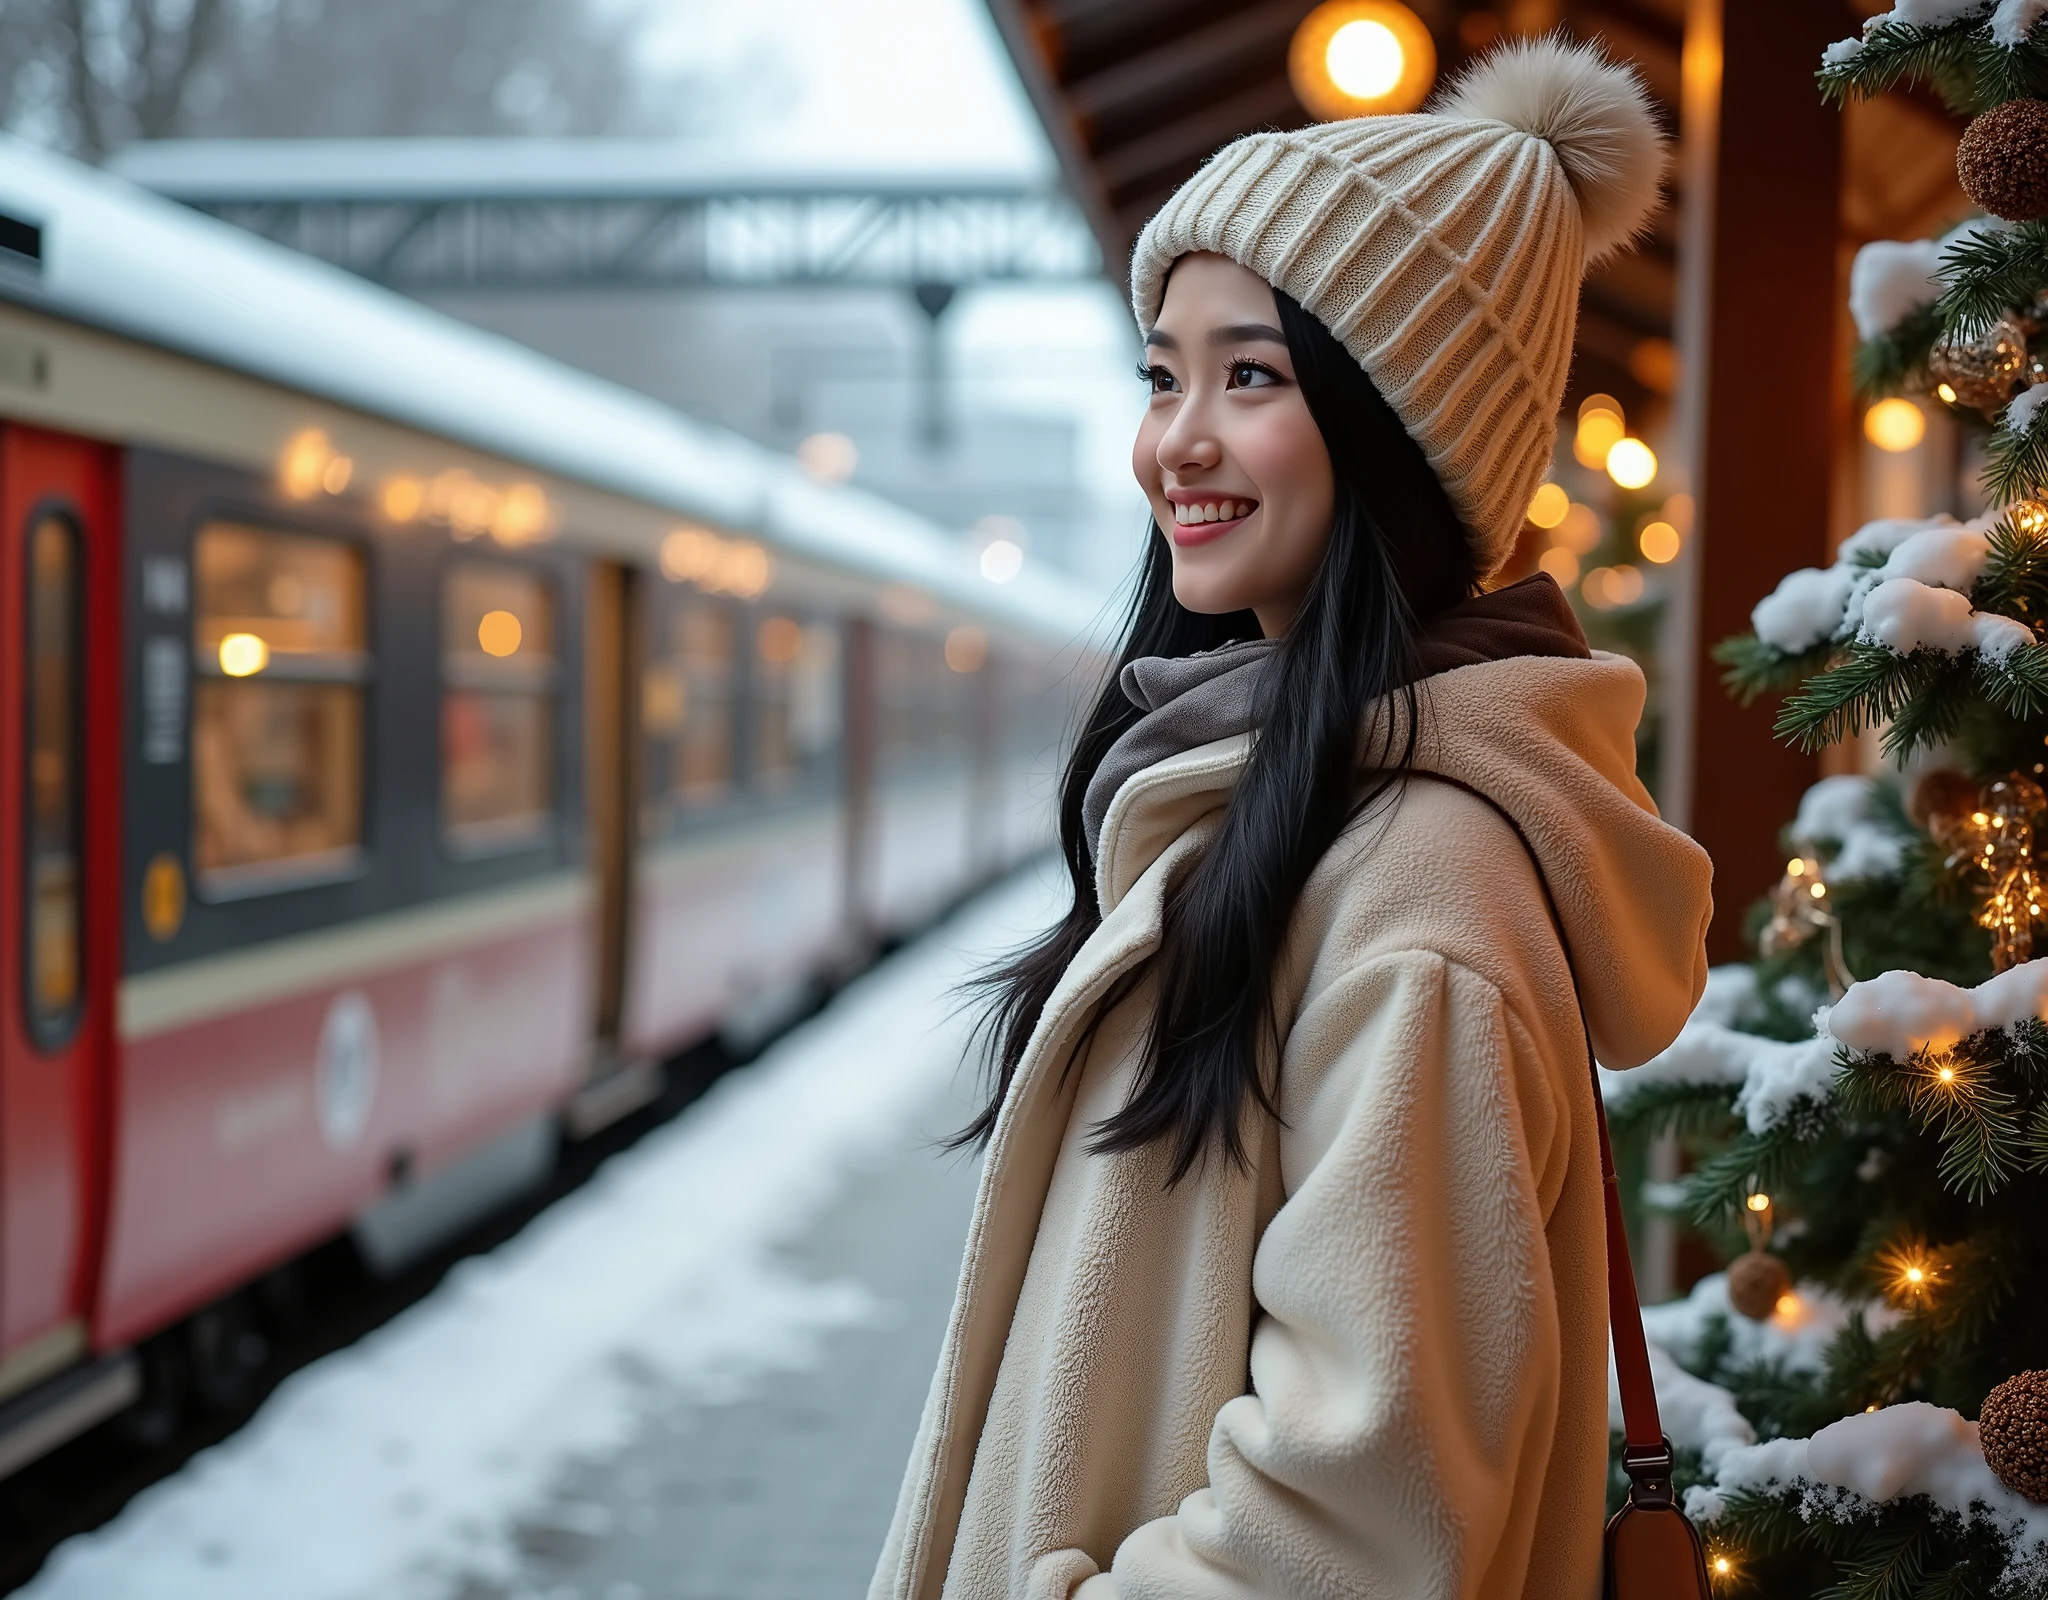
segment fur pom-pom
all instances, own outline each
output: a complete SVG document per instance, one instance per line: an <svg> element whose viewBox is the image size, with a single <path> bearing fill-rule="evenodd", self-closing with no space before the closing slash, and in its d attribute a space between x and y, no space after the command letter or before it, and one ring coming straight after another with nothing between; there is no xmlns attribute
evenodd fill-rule
<svg viewBox="0 0 2048 1600"><path fill-rule="evenodd" d="M1437 113L1449 117L1501 122L1548 142L1558 156L1579 202L1589 266L1624 247L1644 229L1657 203L1667 161L1666 143L1656 124L1647 91L1633 69L1607 61L1595 48L1549 37L1511 42L1478 63L1454 86Z"/></svg>

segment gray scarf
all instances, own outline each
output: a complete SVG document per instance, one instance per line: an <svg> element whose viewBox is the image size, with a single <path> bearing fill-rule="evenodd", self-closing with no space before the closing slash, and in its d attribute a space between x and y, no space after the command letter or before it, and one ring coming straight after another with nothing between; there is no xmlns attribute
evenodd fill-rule
<svg viewBox="0 0 2048 1600"><path fill-rule="evenodd" d="M1129 778L1169 757L1210 742L1248 731L1254 724L1254 693L1265 664L1279 646L1278 640L1260 639L1233 643L1185 657L1145 657L1129 662L1120 673L1119 687L1128 700L1147 713L1114 743L1092 777L1083 800L1084 830L1091 859L1097 856L1103 823L1116 793Z"/></svg>
<svg viewBox="0 0 2048 1600"><path fill-rule="evenodd" d="M1252 729L1257 681L1280 641L1263 639L1235 643L1183 658L1144 657L1126 664L1118 680L1122 693L1146 714L1112 745L1089 783L1083 802L1084 832L1091 859L1097 856L1106 815L1119 788L1137 773L1178 753ZM1565 595L1547 574L1538 574L1442 610L1418 632L1416 669L1420 679L1464 666L1521 656L1587 658L1588 644Z"/></svg>

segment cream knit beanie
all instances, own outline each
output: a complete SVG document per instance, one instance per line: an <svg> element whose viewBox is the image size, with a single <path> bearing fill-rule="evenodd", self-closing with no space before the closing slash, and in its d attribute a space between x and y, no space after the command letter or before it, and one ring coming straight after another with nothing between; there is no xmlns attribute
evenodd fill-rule
<svg viewBox="0 0 2048 1600"><path fill-rule="evenodd" d="M1132 301L1142 332L1151 333L1173 262L1189 252L1218 252L1255 272L1317 316L1358 360L1423 449L1471 534L1479 573L1490 576L1510 555L1532 496L1549 467L1571 354L1584 266L1626 246L1643 228L1658 198L1666 151L1639 79L1589 48L1544 38L1506 46L1475 67L1433 113L1368 117L1238 139L1211 158L1144 228L1134 249Z"/></svg>

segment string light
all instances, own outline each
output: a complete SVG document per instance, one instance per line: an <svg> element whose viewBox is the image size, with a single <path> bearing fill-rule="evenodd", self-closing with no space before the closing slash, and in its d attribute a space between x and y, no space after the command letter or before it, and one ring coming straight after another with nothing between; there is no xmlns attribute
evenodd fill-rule
<svg viewBox="0 0 2048 1600"><path fill-rule="evenodd" d="M1888 1246L1875 1260L1874 1267L1894 1302L1924 1303L1939 1285L1939 1266L1925 1244L1913 1239L1905 1239Z"/></svg>
<svg viewBox="0 0 2048 1600"><path fill-rule="evenodd" d="M1751 1212L1762 1213L1769 1210L1771 1206L1771 1201L1768 1195L1760 1192L1749 1195L1744 1203Z"/></svg>

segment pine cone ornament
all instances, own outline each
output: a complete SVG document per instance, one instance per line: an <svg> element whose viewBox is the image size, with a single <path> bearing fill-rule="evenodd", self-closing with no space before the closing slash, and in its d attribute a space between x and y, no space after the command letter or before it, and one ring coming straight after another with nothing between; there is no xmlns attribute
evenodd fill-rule
<svg viewBox="0 0 2048 1600"><path fill-rule="evenodd" d="M1956 159L1958 178L1969 197L1994 216L2015 222L2048 217L2048 100L2016 99L1987 110L1972 120L1958 144Z"/></svg>
<svg viewBox="0 0 2048 1600"><path fill-rule="evenodd" d="M2010 1377L1987 1394L1980 1413L1979 1432L1984 1459L1994 1474L2007 1488L2035 1502L2048 1503L2048 1371L2029 1371Z"/></svg>
<svg viewBox="0 0 2048 1600"><path fill-rule="evenodd" d="M1979 337L1967 339L1941 338L1933 345L1928 358L1928 371L1943 401L1979 410L1989 418L2005 405L2017 388L2026 385L2029 356L2026 334L2016 317L2007 312Z"/></svg>
<svg viewBox="0 0 2048 1600"><path fill-rule="evenodd" d="M1736 1258L1727 1269L1728 1294L1731 1305L1744 1316L1759 1322L1768 1320L1791 1285L1790 1275L1782 1260L1766 1251L1753 1249Z"/></svg>

